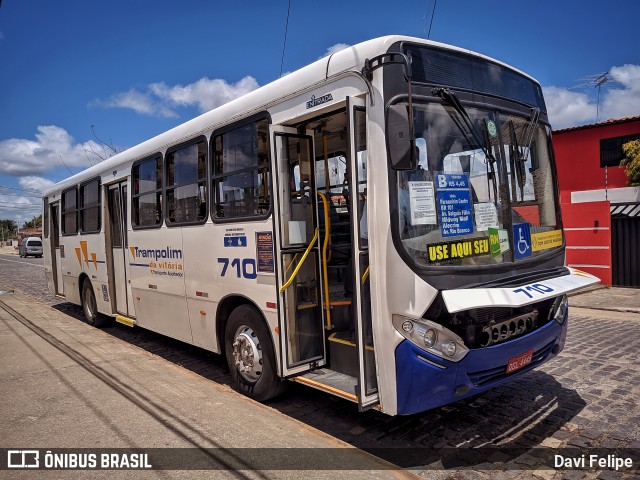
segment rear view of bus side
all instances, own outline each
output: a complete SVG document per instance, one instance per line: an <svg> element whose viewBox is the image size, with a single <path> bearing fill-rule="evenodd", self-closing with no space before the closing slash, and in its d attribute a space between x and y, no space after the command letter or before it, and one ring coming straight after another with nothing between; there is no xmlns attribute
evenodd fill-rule
<svg viewBox="0 0 640 480"><path fill-rule="evenodd" d="M596 277L564 266L564 242L550 129L540 86L534 79L504 64L472 52L415 38L393 36L375 39L343 50L125 151L54 186L43 194L45 275L51 292L83 307L88 323L101 327L112 317L125 325L142 327L224 355L240 392L261 401L276 397L290 379L391 415L421 412L476 394L522 374L558 354L564 346L567 324L567 293L598 281Z"/></svg>

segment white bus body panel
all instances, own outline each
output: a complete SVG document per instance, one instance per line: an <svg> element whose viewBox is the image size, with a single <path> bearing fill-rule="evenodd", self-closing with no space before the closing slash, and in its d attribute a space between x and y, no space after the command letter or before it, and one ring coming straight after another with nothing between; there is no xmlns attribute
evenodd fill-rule
<svg viewBox="0 0 640 480"><path fill-rule="evenodd" d="M590 274L569 267L570 274L563 276L535 282L531 284L506 288L481 288L446 290L441 293L449 313L453 313L474 308L491 307L520 307L571 292L599 282L598 278Z"/></svg>

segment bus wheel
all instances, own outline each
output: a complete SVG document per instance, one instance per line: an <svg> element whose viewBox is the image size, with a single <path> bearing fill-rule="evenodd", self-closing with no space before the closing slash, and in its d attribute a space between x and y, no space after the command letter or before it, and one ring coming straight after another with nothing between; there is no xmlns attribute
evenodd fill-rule
<svg viewBox="0 0 640 480"><path fill-rule="evenodd" d="M273 398L283 392L286 387L286 383L281 381L276 372L275 359L273 347L266 323L262 319L261 314L253 307L249 305L240 305L230 314L225 333L225 349L227 362L232 375L240 392L257 401L263 401Z"/></svg>
<svg viewBox="0 0 640 480"><path fill-rule="evenodd" d="M106 324L106 317L103 316L98 312L96 298L90 281L88 279L83 282L82 289L82 296L81 296L83 312L86 320L92 326L99 328Z"/></svg>

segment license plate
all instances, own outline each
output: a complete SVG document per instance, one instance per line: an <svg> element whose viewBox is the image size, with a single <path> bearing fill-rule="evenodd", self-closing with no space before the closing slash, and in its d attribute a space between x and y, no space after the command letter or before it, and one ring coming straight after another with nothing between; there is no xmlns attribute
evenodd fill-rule
<svg viewBox="0 0 640 480"><path fill-rule="evenodd" d="M531 363L534 352L534 348L528 351L510 359L509 360L506 369L506 373L509 374L523 368Z"/></svg>

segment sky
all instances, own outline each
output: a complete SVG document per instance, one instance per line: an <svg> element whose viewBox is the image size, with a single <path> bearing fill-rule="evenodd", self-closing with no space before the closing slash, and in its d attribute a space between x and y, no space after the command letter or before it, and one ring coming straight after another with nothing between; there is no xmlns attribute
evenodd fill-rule
<svg viewBox="0 0 640 480"><path fill-rule="evenodd" d="M120 152L209 110L344 47L386 34L403 34L435 40L480 52L509 64L535 77L542 85L553 129L640 115L640 42L637 36L640 0L537 0L470 0L322 1L291 0L284 56L283 49L289 1L135 0L0 0L0 219L13 218L20 226L41 212L39 191L112 155L111 147ZM608 81L598 90L593 83L595 77L606 72Z"/></svg>

